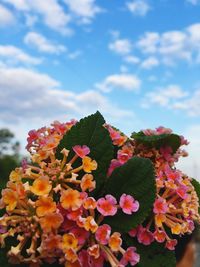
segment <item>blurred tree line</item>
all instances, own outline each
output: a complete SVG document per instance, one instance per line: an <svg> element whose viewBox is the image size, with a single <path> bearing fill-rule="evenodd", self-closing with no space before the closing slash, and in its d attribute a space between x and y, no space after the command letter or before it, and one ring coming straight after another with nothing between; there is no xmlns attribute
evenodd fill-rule
<svg viewBox="0 0 200 267"><path fill-rule="evenodd" d="M0 189L4 188L8 180L9 175L11 171L15 168L20 165L21 158L20 157L20 144L19 142L15 140L15 136L14 135L9 129L3 128L1 129L0 130Z"/></svg>

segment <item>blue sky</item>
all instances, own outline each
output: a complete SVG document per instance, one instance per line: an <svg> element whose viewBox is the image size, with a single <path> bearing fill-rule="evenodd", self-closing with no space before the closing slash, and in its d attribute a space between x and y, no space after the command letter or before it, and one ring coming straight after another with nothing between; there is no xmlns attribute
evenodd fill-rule
<svg viewBox="0 0 200 267"><path fill-rule="evenodd" d="M172 128L176 132L184 135L192 142L188 148L190 155L189 159L182 161L181 167L191 175L200 175L200 164L199 159L200 149L200 52L200 0L182 0L178 1L166 0L105 0L101 1L89 0L0 0L0 126L12 129L24 147L27 131L33 128L38 128L56 119L64 121L74 118L79 118L99 110L103 113L107 121L122 129L126 134L146 128L154 128L161 125Z"/></svg>

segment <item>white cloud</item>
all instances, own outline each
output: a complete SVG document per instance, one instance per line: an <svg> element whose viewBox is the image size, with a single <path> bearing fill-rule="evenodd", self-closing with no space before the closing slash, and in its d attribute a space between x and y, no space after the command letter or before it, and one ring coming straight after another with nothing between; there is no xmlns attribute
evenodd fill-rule
<svg viewBox="0 0 200 267"><path fill-rule="evenodd" d="M3 1L12 5L18 10L22 12L26 15L29 14L39 15L42 19L45 24L45 25L54 30L62 33L65 34L71 33L70 29L69 29L68 25L71 19L70 15L65 12L63 8L59 3L58 0L50 0L46 1L36 0L3 0Z"/></svg>
<svg viewBox="0 0 200 267"><path fill-rule="evenodd" d="M200 116L200 89L198 90L197 90L191 95L186 99L183 101L177 101L173 104L173 108L179 110L185 111L189 116L194 116L192 117Z"/></svg>
<svg viewBox="0 0 200 267"><path fill-rule="evenodd" d="M131 64L136 64L140 63L140 59L138 57L129 55L125 57L124 56L124 61Z"/></svg>
<svg viewBox="0 0 200 267"><path fill-rule="evenodd" d="M56 80L45 74L23 68L6 68L2 66L0 69L0 121L8 123L17 123L26 122L28 126L33 122L38 122L45 123L45 122L57 119L64 119L65 116L74 117L78 117L94 112L98 109L111 118L121 118L133 116L133 113L127 110L120 109L99 92L92 90L87 91L77 94L70 90L66 91L61 89L60 83Z"/></svg>
<svg viewBox="0 0 200 267"><path fill-rule="evenodd" d="M159 88L146 94L142 102L142 106L143 108L147 108L151 106L155 106L156 105L169 108L172 108L174 104L177 99L181 99L181 100L189 94L180 87L180 86L171 84L173 85L169 85L164 88Z"/></svg>
<svg viewBox="0 0 200 267"><path fill-rule="evenodd" d="M129 74L126 74L122 73L124 74L114 74L107 77L100 83L97 83L96 86L97 88L106 93L111 91L114 89L120 89L128 91L137 91L140 89L141 83L140 79L137 76Z"/></svg>
<svg viewBox="0 0 200 267"><path fill-rule="evenodd" d="M56 44L49 40L47 38L40 34L35 32L30 32L25 36L24 41L27 45L34 47L41 52L53 54L59 54L66 51L66 47L65 46Z"/></svg>
<svg viewBox="0 0 200 267"><path fill-rule="evenodd" d="M91 21L91 19L93 19L97 13L101 12L102 10L100 7L95 4L95 0L64 0L64 1L68 6L71 12L81 18L81 21L84 23L90 23Z"/></svg>
<svg viewBox="0 0 200 267"><path fill-rule="evenodd" d="M155 55L159 58L161 63L168 65L173 65L177 63L177 60L183 60L189 63L193 62L198 63L200 62L200 23L196 23L191 25L183 30L177 30L164 32L160 34L156 32L147 32L137 41L135 46L144 54Z"/></svg>
<svg viewBox="0 0 200 267"><path fill-rule="evenodd" d="M142 36L137 43L137 45L142 52L145 53L154 53L158 50L157 49L160 39L160 37L158 33L156 32L147 32Z"/></svg>
<svg viewBox="0 0 200 267"><path fill-rule="evenodd" d="M0 4L0 27L2 27L10 25L14 23L15 21L15 20L14 16L10 10L9 10L4 6Z"/></svg>
<svg viewBox="0 0 200 267"><path fill-rule="evenodd" d="M186 0L186 2L191 3L189 4L196 5L200 3L200 1L198 0Z"/></svg>
<svg viewBox="0 0 200 267"><path fill-rule="evenodd" d="M146 1L140 0L134 0L130 2L127 2L126 4L128 9L129 9L132 14L140 16L145 16L148 12L151 9L149 5Z"/></svg>
<svg viewBox="0 0 200 267"><path fill-rule="evenodd" d="M68 56L69 59L73 60L79 57L82 53L80 50L76 50L76 51L69 53Z"/></svg>
<svg viewBox="0 0 200 267"><path fill-rule="evenodd" d="M159 64L159 62L157 58L151 56L151 57L148 58L143 61L140 66L142 67L140 68L147 69L152 69L153 67L157 67Z"/></svg>
<svg viewBox="0 0 200 267"><path fill-rule="evenodd" d="M8 45L0 45L0 57L6 64L11 65L19 64L32 65L37 65L41 63L43 61L39 58L33 57L24 52L20 49L14 46Z"/></svg>
<svg viewBox="0 0 200 267"><path fill-rule="evenodd" d="M131 40L125 39L117 39L115 40L109 44L109 49L114 52L121 55L125 55L130 53L132 49L132 45L130 41Z"/></svg>

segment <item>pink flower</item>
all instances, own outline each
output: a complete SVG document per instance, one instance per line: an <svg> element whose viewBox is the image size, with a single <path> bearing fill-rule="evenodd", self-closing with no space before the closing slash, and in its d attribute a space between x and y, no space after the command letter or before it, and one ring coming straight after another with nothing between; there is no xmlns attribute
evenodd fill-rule
<svg viewBox="0 0 200 267"><path fill-rule="evenodd" d="M90 256L86 250L81 250L79 254L78 255L79 261L81 265L81 266L86 267L103 267L104 263L104 259L105 260L102 254L100 254L100 255L96 260L94 257Z"/></svg>
<svg viewBox="0 0 200 267"><path fill-rule="evenodd" d="M178 187L176 191L179 196L183 199L186 199L188 197L187 190L188 190L187 186L182 185Z"/></svg>
<svg viewBox="0 0 200 267"><path fill-rule="evenodd" d="M111 231L111 227L109 225L105 224L104 224L100 226L99 227L96 232L95 235L96 240L100 242L103 246L104 245L108 244L108 241L110 237Z"/></svg>
<svg viewBox="0 0 200 267"><path fill-rule="evenodd" d="M157 242L162 243L164 242L166 238L166 234L163 230L159 230L157 229L153 234L154 237Z"/></svg>
<svg viewBox="0 0 200 267"><path fill-rule="evenodd" d="M82 228L76 227L75 227L71 229L70 232L70 233L74 234L75 238L79 240L78 241L79 245L83 245L85 243L89 236L89 232Z"/></svg>
<svg viewBox="0 0 200 267"><path fill-rule="evenodd" d="M131 237L136 237L137 233L137 228L133 228L135 229L131 229L128 233Z"/></svg>
<svg viewBox="0 0 200 267"><path fill-rule="evenodd" d="M115 169L118 167L119 167L123 164L118 161L119 160L113 159L111 162L111 163L108 170L108 174L106 175L110 176L114 170Z"/></svg>
<svg viewBox="0 0 200 267"><path fill-rule="evenodd" d="M173 131L169 128L166 128L162 126L158 126L160 127L156 128L156 132L158 135L165 134L171 134L172 132Z"/></svg>
<svg viewBox="0 0 200 267"><path fill-rule="evenodd" d="M136 248L134 247L129 247L124 254L121 260L120 259L120 264L124 265L124 266L128 264L129 262L131 266L135 266L140 260L140 255L134 251L136 251Z"/></svg>
<svg viewBox="0 0 200 267"><path fill-rule="evenodd" d="M76 221L78 217L82 215L83 211L83 209L81 208L78 209L73 211L74 210L68 210L67 217L69 220Z"/></svg>
<svg viewBox="0 0 200 267"><path fill-rule="evenodd" d="M139 207L139 202L134 199L131 195L122 194L121 198L120 196L120 200L119 204L122 209L124 213L128 214L132 214L134 212L138 211Z"/></svg>
<svg viewBox="0 0 200 267"><path fill-rule="evenodd" d="M109 194L104 197L106 198L100 198L97 202L97 210L104 216L112 216L116 214L117 212L117 204L116 206L117 202L116 200L111 194L110 196Z"/></svg>
<svg viewBox="0 0 200 267"><path fill-rule="evenodd" d="M168 208L168 206L166 200L161 197L160 197L154 202L154 206L153 211L155 214L165 214L167 212Z"/></svg>
<svg viewBox="0 0 200 267"><path fill-rule="evenodd" d="M171 240L169 240L167 241L165 247L166 245L166 249L167 248L170 250L174 250L176 245L177 245L177 240L175 239Z"/></svg>
<svg viewBox="0 0 200 267"><path fill-rule="evenodd" d="M166 161L170 161L172 158L172 156L173 152L171 147L162 147L161 146L160 151L162 155Z"/></svg>
<svg viewBox="0 0 200 267"><path fill-rule="evenodd" d="M77 145L73 147L74 152L81 158L82 158L89 154L90 152L90 151L89 147L85 145L81 146L79 145Z"/></svg>
<svg viewBox="0 0 200 267"><path fill-rule="evenodd" d="M147 229L142 227L141 225L139 228L138 226L138 232L137 239L138 237L138 242L143 244L146 245L150 245L154 240L153 234Z"/></svg>

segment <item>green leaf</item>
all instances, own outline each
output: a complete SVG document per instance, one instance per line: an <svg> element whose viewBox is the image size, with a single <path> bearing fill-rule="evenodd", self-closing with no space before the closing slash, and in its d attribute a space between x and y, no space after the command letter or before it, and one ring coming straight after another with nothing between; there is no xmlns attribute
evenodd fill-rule
<svg viewBox="0 0 200 267"><path fill-rule="evenodd" d="M5 249L1 248L0 249L0 262L1 266L6 267L11 267L11 264L8 263L7 253Z"/></svg>
<svg viewBox="0 0 200 267"><path fill-rule="evenodd" d="M74 126L71 129L63 138L60 143L57 149L57 157L60 158L61 156L60 151L64 148L71 150L73 146L78 145L87 145L90 149L91 153L89 155L92 159L96 160L98 164L97 170L93 172L94 177L96 181L97 191L105 181L105 180L110 162L113 157L113 147L111 139L107 130L102 126L105 122L103 117L98 111L94 114L89 116L82 119Z"/></svg>
<svg viewBox="0 0 200 267"><path fill-rule="evenodd" d="M145 158L134 157L122 166L117 168L114 170L105 187L107 194L111 194L116 197L119 202L119 200L121 195L124 193L132 195L136 200L138 200L140 205L139 210L131 215L128 215L120 211L113 217L108 217L104 220L118 231L124 231L126 232L140 224L146 219L152 209L153 204L156 196L156 190L153 164L150 160Z"/></svg>
<svg viewBox="0 0 200 267"><path fill-rule="evenodd" d="M125 239L128 246L135 246L137 250L137 253L141 254L140 255L140 262L135 266L138 267L175 267L176 265L176 260L174 251L171 251L165 248L163 244L155 242L154 242L150 245L146 246L138 243L135 239L128 236L126 236Z"/></svg>
<svg viewBox="0 0 200 267"><path fill-rule="evenodd" d="M194 187L195 190L197 194L199 201L199 209L198 210L200 215L200 183L196 180L193 178L191 182Z"/></svg>
<svg viewBox="0 0 200 267"><path fill-rule="evenodd" d="M165 134L157 135L147 136L141 131L137 133L133 133L131 137L135 139L137 143L141 143L146 145L150 147L154 147L158 149L164 146L164 147L167 146L171 147L173 151L174 154L180 146L181 144L181 137L175 134Z"/></svg>

